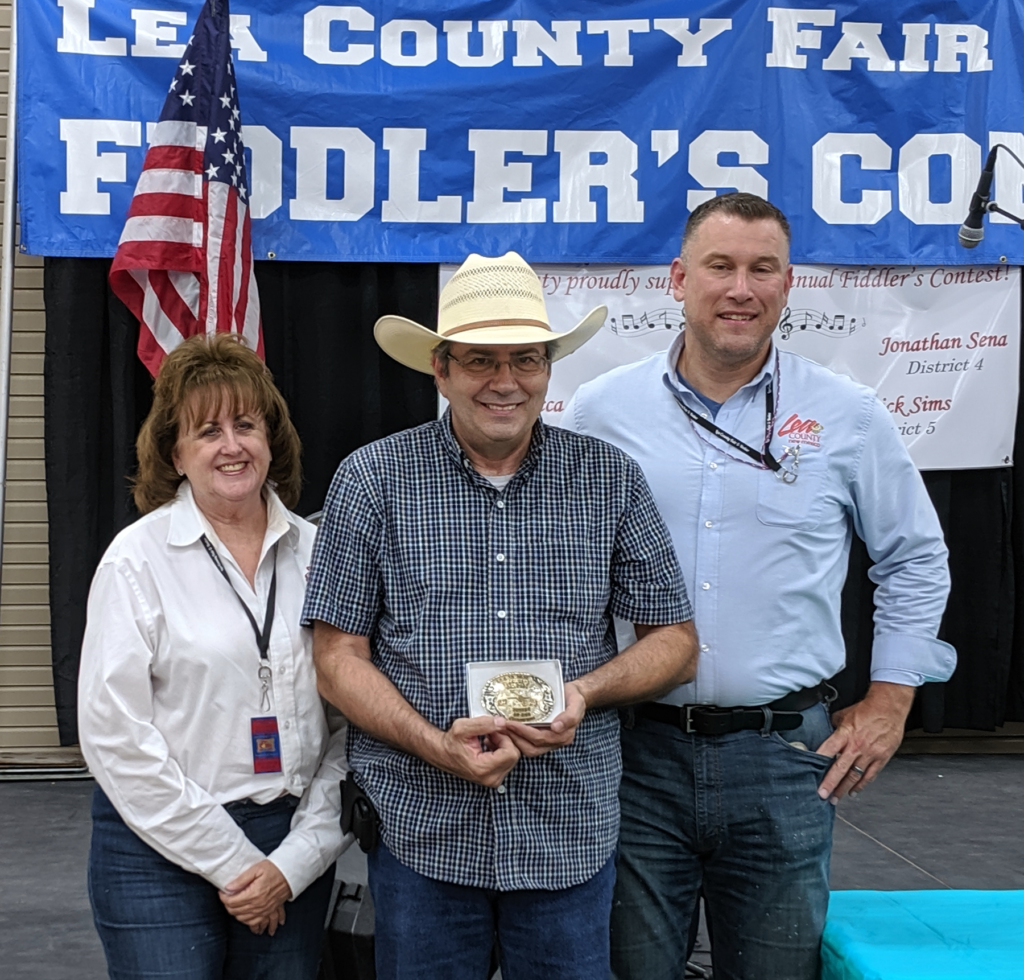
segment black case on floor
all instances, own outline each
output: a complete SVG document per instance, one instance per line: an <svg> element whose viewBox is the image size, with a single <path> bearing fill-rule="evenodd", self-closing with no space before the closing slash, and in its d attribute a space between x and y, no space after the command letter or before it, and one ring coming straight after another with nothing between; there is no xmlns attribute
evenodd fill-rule
<svg viewBox="0 0 1024 980"><path fill-rule="evenodd" d="M330 916L324 938L320 970L317 980L375 980L374 949L374 907L368 886L342 882Z"/></svg>

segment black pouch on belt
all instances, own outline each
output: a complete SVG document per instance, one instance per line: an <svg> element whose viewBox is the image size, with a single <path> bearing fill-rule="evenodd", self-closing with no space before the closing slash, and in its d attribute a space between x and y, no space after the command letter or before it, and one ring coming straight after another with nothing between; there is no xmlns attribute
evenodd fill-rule
<svg viewBox="0 0 1024 980"><path fill-rule="evenodd" d="M376 845L379 838L379 817L371 801L359 787L354 778L354 774L350 771L341 783L341 797L342 801L341 824L342 834L353 833L362 851L368 854Z"/></svg>

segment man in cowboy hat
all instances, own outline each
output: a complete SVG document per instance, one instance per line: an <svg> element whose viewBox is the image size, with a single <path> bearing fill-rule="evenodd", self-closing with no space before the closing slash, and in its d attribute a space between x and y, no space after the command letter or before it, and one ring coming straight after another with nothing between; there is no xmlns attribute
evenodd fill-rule
<svg viewBox="0 0 1024 980"><path fill-rule="evenodd" d="M511 251L498 259L471 255L441 291L437 332L393 315L377 321L374 336L386 353L409 367L432 374L449 407L441 419L368 445L342 462L327 498L312 563L303 622L314 627L314 653L322 691L353 723L348 753L357 781L380 815L380 841L369 855L370 886L375 905L378 978L485 978L496 934L505 980L608 976L608 926L618 825L618 721L613 705L645 700L691 677L696 653L690 608L670 539L636 463L601 441L549 428L539 420L553 361L573 351L601 329L607 310L599 306L566 334L551 331L538 278L521 257ZM467 694L467 663L554 660L562 666L565 708L543 728L476 711ZM611 615L635 622L640 640L617 656Z"/></svg>

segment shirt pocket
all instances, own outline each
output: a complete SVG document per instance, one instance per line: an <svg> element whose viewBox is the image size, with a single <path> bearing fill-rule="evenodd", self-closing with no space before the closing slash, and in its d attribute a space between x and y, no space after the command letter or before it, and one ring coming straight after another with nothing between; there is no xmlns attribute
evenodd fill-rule
<svg viewBox="0 0 1024 980"><path fill-rule="evenodd" d="M761 524L790 528L797 530L814 530L821 521L825 505L827 468L825 459L819 455L808 455L800 457L796 481L787 483L770 470L765 470L759 475L756 508L756 515Z"/></svg>

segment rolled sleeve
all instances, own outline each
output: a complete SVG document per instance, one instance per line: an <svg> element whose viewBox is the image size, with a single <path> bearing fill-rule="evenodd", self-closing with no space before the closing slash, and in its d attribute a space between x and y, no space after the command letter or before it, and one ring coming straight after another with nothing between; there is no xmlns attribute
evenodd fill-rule
<svg viewBox="0 0 1024 980"><path fill-rule="evenodd" d="M951 645L941 640L906 634L876 634L873 645L870 680L918 686L926 682L947 681L956 667L956 651Z"/></svg>
<svg viewBox="0 0 1024 980"><path fill-rule="evenodd" d="M647 625L667 625L692 619L693 614L677 557L667 528L658 510L646 481L637 464L630 460L629 475L632 485L629 501L619 524L611 571L612 583L611 610L614 616L629 622Z"/></svg>
<svg viewBox="0 0 1024 980"><path fill-rule="evenodd" d="M381 603L381 578L378 556L383 530L383 521L372 483L357 453L340 464L330 488L316 537L301 621L303 626L310 626L318 619L346 632L365 636L371 633L380 615Z"/></svg>

